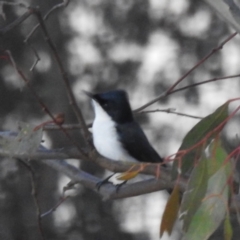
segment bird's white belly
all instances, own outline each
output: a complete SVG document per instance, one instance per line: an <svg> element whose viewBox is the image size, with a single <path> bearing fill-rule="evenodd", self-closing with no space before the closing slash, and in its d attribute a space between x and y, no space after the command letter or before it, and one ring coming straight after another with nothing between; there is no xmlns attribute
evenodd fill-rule
<svg viewBox="0 0 240 240"><path fill-rule="evenodd" d="M93 139L94 145L98 152L105 157L106 157L113 160L134 161L135 161L135 159L129 155L125 149L123 147L117 136L117 132L115 127L115 123L110 119L105 120L103 121L96 119L95 120L92 129L93 135Z"/></svg>

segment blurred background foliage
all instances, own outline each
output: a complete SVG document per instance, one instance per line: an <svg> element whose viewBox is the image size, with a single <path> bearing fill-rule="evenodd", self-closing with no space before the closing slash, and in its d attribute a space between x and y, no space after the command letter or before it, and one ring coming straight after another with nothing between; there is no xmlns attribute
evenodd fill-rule
<svg viewBox="0 0 240 240"><path fill-rule="evenodd" d="M81 90L100 91L121 88L127 90L133 109L138 107L157 96L167 89L190 68L228 36L232 30L201 0L91 0L81 1L71 0L67 8L60 9L51 14L46 23L51 38L56 46L72 84L73 91L87 121L91 122L93 115L89 101ZM124 240L158 239L159 224L164 205L164 196L157 193L114 202L103 202L97 194L80 186L77 195L68 200L57 209L55 213L47 216L43 220L45 239ZM35 17L31 16L15 29L0 37L0 51L10 50L18 65L28 77L35 89L54 114L61 112L65 113L67 123L76 123L76 119L70 106L57 64L53 59L52 54L42 35L41 30L37 30L30 39L30 43L37 51L41 59L33 70L29 70L36 59L31 47L23 41L37 22ZM0 159L0 239L41 239L37 229L36 210L32 196L29 172L20 162L8 159ZM27 88L6 59L0 58L0 122L2 130L16 130L17 121L31 122L38 124L48 119ZM179 92L163 99L148 109L165 108L175 108L179 111L194 115L205 116L229 98L238 97L239 87L239 79L213 83ZM163 156L176 152L184 135L198 120L164 113L144 114L136 115L149 138L159 153ZM212 78L239 73L240 58L239 36L227 44L222 51L217 53L184 80L180 85L184 86ZM63 186L68 182L67 178L40 163L31 162L36 174L38 196L42 212L46 212L59 200ZM1 28L6 26L25 12L25 8L4 5L0 23ZM45 140L52 148L63 148L71 145L61 132L51 131L45 133ZM61 1L22 0L27 4L39 7L43 15ZM100 175L105 172L97 166L87 163L80 163L83 170ZM71 131L72 136L80 142L81 137L78 131ZM79 161L72 160L73 164L79 165ZM177 239L177 231L171 239ZM237 133L236 124L233 132Z"/></svg>

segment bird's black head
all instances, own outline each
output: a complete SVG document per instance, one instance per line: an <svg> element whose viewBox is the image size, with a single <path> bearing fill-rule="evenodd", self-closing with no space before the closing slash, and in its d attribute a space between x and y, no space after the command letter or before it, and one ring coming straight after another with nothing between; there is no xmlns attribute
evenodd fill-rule
<svg viewBox="0 0 240 240"><path fill-rule="evenodd" d="M115 90L111 91L102 93L94 94L88 92L84 92L99 104L103 109L115 122L119 123L123 123L128 122L133 120L133 116L130 105L128 99L127 93L125 91L121 90Z"/></svg>

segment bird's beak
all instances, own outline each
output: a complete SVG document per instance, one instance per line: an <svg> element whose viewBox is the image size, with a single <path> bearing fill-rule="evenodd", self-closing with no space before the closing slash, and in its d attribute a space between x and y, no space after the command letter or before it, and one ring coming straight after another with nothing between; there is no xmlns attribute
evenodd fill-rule
<svg viewBox="0 0 240 240"><path fill-rule="evenodd" d="M83 91L89 98L94 99L94 94L90 92L83 90Z"/></svg>

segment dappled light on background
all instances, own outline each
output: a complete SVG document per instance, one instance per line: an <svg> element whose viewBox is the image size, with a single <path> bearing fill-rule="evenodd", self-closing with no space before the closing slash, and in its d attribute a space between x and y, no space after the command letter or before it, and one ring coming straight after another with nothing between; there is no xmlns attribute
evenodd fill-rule
<svg viewBox="0 0 240 240"><path fill-rule="evenodd" d="M70 1L68 6L60 5L68 2L31 0L24 2L38 7L43 17L53 6L57 7L44 22L49 38L44 34L44 26L31 33L32 28L39 22L38 15L30 15L5 34L2 31L29 10L16 1L16 5L0 7L0 18L5 14L6 21L1 24L1 34L0 44L4 50L9 50L12 61L5 60L5 51L0 59L1 78L0 85L0 123L3 130L18 131L17 122L22 121L33 124L33 129L40 129L44 131L42 146L46 151L52 149L56 151L56 161L50 160L43 154L43 159L39 159L31 152L25 163L15 160L1 159L0 208L3 210L0 219L2 229L9 229L6 239L27 239L24 231L28 232L31 240L40 232L41 224L47 236L58 239L141 240L159 240L159 228L168 195L159 191L144 195L117 199L127 187L141 179L129 179L136 176L134 171L122 178L130 181L118 193L114 192L116 186L108 184L98 191L95 187L98 179L102 179L106 174L105 167L94 161L101 159L92 148L91 135L88 131L93 119L93 113L90 100L83 94L83 90L96 93L117 89L124 89L128 94L132 109L136 109L168 91L166 95L140 112L134 112L135 118L139 121L151 144L161 156L166 157L177 152L189 130L203 118L212 113L229 99L239 97L239 78L221 80L217 78L238 74L240 64L239 35L221 45L231 34L231 30L204 1L176 0L104 0ZM239 112L227 124L224 134L233 141L236 149L239 143ZM11 154L18 154L18 146L28 150L39 145L40 139L35 143L32 137L25 144L22 139L12 139ZM70 197L55 209L56 204L62 196L64 187L69 184L70 178L79 180L79 175L84 179L64 193ZM162 240L177 240L181 231L181 224L177 222L170 237L164 232ZM196 69L186 76L173 90L188 87L178 92L172 92L168 89L195 65ZM204 132L200 131L190 142L189 148L199 143L199 135ZM65 119L57 125L54 117L62 112ZM74 152L69 160L63 161L71 153L72 147L79 151L80 157ZM234 103L230 105L229 115L238 107L240 103ZM51 213L39 220L39 213L45 213L50 209ZM221 171L212 178L219 180L223 176ZM64 171L57 169L58 164L64 164ZM213 190L214 181L210 180L209 190ZM209 59L202 60L208 53L213 53ZM207 84L189 87L207 80ZM190 159L189 167L198 164ZM228 179L222 181L229 189ZM88 125L79 124L83 118ZM90 184L83 176L91 177ZM230 229L227 217L224 224ZM30 193L37 191L37 197ZM29 41L24 40L30 34ZM30 234L29 221L32 225ZM38 62L36 51L40 58ZM211 127L204 129L208 132ZM167 159L172 163L174 159ZM214 121L219 118L215 115ZM154 179L156 174L151 174Z"/></svg>
<svg viewBox="0 0 240 240"><path fill-rule="evenodd" d="M39 56L41 60L36 66L36 70L40 72L46 72L50 70L52 66L52 62L50 56L45 52L41 51L40 53L39 51Z"/></svg>
<svg viewBox="0 0 240 240"><path fill-rule="evenodd" d="M205 38L206 31L209 29L211 21L211 15L210 11L206 8L196 12L193 16L187 16L182 19L180 19L179 24L180 29L183 34L187 36L197 37L202 38L200 37Z"/></svg>
<svg viewBox="0 0 240 240"><path fill-rule="evenodd" d="M24 83L19 81L19 79L15 71L12 71L12 67L10 66L5 66L2 70L1 72L2 76L6 76L2 79L5 81L7 87L11 89L22 89L24 87Z"/></svg>
<svg viewBox="0 0 240 240"><path fill-rule="evenodd" d="M222 57L222 68L224 72L224 75L238 74L239 72L240 53L239 44L240 46L240 41L239 37L235 39L226 46L221 53Z"/></svg>
<svg viewBox="0 0 240 240"><path fill-rule="evenodd" d="M155 77L158 72L164 71L166 65L170 62L174 64L177 59L178 50L178 46L176 43L167 33L159 31L154 33L150 35L148 43L144 51L142 61L142 65L139 70L137 77L141 84L150 84L154 81L155 82L164 82L164 79L156 79ZM174 75L174 71L178 71L177 67L176 69L171 69L171 71ZM172 76L171 77L172 80L174 76L176 77L176 75Z"/></svg>

